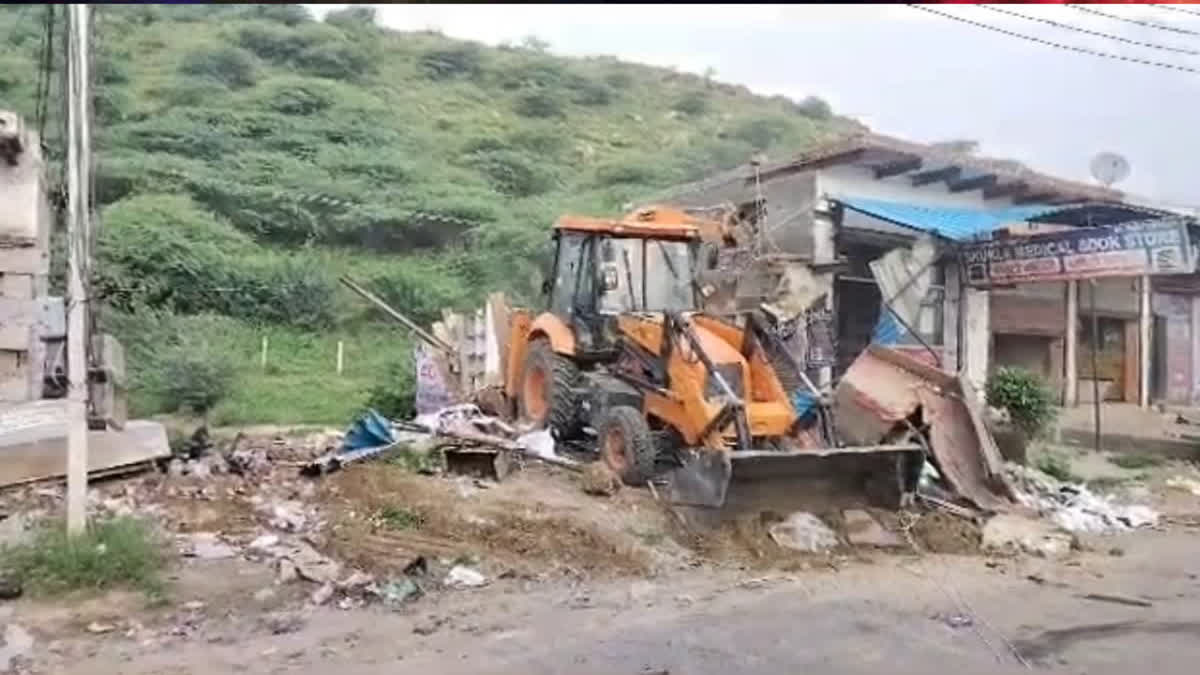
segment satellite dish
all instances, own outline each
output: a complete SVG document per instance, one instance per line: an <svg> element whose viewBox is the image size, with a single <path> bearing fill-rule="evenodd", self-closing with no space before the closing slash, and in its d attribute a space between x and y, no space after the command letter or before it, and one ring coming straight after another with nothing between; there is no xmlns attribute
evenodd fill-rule
<svg viewBox="0 0 1200 675"><path fill-rule="evenodd" d="M1101 152L1094 156L1090 164L1091 173L1094 178L1106 187L1110 186L1127 178L1132 170L1128 161L1121 155L1110 152Z"/></svg>

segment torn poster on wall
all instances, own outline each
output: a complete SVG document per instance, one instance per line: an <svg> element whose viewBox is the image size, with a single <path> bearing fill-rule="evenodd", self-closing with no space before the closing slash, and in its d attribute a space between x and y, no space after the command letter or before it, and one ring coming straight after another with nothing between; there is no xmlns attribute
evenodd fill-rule
<svg viewBox="0 0 1200 675"><path fill-rule="evenodd" d="M1188 227L1184 219L1164 219L1152 221L1111 226L1082 228L1039 235L1016 237L971 244L963 247L960 257L968 284L974 286L989 286L1024 282L1057 281L1089 278L1192 273L1195 269L1195 251L1188 234Z"/></svg>

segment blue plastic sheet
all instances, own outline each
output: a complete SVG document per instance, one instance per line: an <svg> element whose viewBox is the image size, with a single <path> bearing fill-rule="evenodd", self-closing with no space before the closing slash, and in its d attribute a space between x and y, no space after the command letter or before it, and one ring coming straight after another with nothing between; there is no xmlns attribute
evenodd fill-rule
<svg viewBox="0 0 1200 675"><path fill-rule="evenodd" d="M369 409L366 413L354 422L345 434L341 452L345 452L388 445L395 442L395 434L390 421L373 409Z"/></svg>

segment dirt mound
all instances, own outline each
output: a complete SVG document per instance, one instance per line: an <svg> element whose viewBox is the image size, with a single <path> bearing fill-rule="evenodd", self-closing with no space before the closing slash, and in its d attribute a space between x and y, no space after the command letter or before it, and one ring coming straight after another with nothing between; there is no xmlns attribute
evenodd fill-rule
<svg viewBox="0 0 1200 675"><path fill-rule="evenodd" d="M333 556L369 570L398 571L419 554L441 558L476 558L526 576L559 573L595 576L644 575L653 569L653 556L638 533L664 519L635 495L618 495L601 501L585 495L562 474L548 475L531 467L498 484L479 483L462 477L436 478L414 474L401 467L381 462L352 467L324 479L320 492L330 517L328 550Z"/></svg>
<svg viewBox="0 0 1200 675"><path fill-rule="evenodd" d="M979 552L982 540L981 527L963 518L939 511L930 511L921 514L912 525L910 531L912 536L925 552L960 554L975 554Z"/></svg>

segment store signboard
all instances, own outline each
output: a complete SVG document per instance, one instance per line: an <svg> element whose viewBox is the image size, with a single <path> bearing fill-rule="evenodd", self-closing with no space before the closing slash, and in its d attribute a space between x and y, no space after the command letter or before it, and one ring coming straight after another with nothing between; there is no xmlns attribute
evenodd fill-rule
<svg viewBox="0 0 1200 675"><path fill-rule="evenodd" d="M960 258L968 285L980 287L1030 282L1056 281L1091 278L1175 274L1186 274L1195 271L1195 249L1189 238L1187 223L1181 219L1162 219L1151 221L1111 226L1081 228L1038 235L1015 237L970 244L962 249Z"/></svg>

